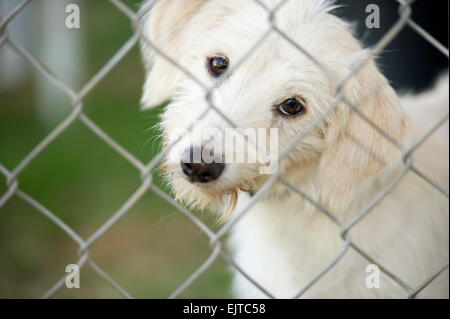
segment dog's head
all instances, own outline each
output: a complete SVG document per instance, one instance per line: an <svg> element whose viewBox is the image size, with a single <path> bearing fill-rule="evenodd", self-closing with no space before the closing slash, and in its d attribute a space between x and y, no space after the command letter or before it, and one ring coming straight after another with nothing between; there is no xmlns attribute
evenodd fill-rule
<svg viewBox="0 0 450 319"><path fill-rule="evenodd" d="M278 165L281 172L294 176L312 176L320 191L322 202L333 208L351 198L359 187L399 156L395 147L344 103L340 104L311 130L310 125L324 115L337 97L338 91L333 81L308 55L308 53L340 80L344 78L368 55L352 35L348 24L330 13L332 6L325 0L292 0L285 3L272 17L263 6L274 9L281 1L273 0L256 1L250 0L160 0L144 18L144 36L157 48L156 53L146 40L142 42L143 54L148 70L142 101L145 109L170 100L163 115L161 125L167 147L177 141L168 154L166 163L171 182L178 198L204 206L240 189L259 188L267 178L259 169L269 162L241 163L225 163L215 154L208 163L202 157L211 150L205 145L210 141L185 133L191 126L223 132L232 125L223 114L240 129L278 129L276 150L279 155L298 135L308 131L306 135ZM391 136L402 142L405 134L405 120L395 93L378 70L373 61L369 61L361 70L347 81L343 90L348 101L359 107L366 117ZM198 163L192 163L193 154L197 149L201 155ZM286 37L275 31L266 34L271 27L271 21ZM223 136L216 137L212 139L225 145ZM215 110L203 113L213 104Z"/></svg>

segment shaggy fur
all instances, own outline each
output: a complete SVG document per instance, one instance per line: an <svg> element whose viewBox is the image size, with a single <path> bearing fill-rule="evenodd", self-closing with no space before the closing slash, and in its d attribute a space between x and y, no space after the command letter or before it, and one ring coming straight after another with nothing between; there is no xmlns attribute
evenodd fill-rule
<svg viewBox="0 0 450 319"><path fill-rule="evenodd" d="M281 172L293 184L329 210L344 224L349 223L387 186L403 167L402 154L397 148L344 104L339 104L333 112L297 145L290 154L279 163ZM229 241L236 262L252 277L276 297L292 297L326 266L344 245L339 228L314 206L276 182L264 197L233 228ZM290 43L274 32L257 49L213 91L212 100L216 106L242 128L278 128L280 151L326 111L337 95L337 89L332 81L309 59ZM406 176L381 204L350 231L352 240L378 262L414 288L448 262L448 199L410 171ZM205 67L206 59L217 54L228 57L232 69L270 26L267 12L252 0L161 0L145 17L144 33L156 46L207 86L212 88L218 80L211 77ZM448 81L423 96L408 96L403 104L372 60L345 84L345 96L379 127L404 145L409 145L444 114L448 105ZM322 0L291 0L281 7L275 17L276 26L313 56L339 79L346 77L355 66L369 54L352 35L350 25L332 14L332 4ZM208 107L204 88L162 57L158 55L143 40L142 49L148 72L142 102L146 109L170 99L160 122L167 146L173 143L202 113ZM240 193L234 219L251 197L240 189L258 190L270 176L259 174L258 164L228 164L220 179L204 186L190 183L183 177L178 164L184 151L192 142L188 134L171 149L167 157L169 179L178 200L204 208L217 205L230 194ZM403 297L408 295L395 283L382 273L380 289L368 289L365 284L367 261L350 248L342 260L303 295L308 298L352 298ZM435 135L413 155L415 165L448 189L448 135L441 133ZM275 105L295 95L301 96L307 103L307 113L294 118L281 117L273 110ZM237 272L234 279L235 297L265 297L262 293ZM448 297L448 270L421 293L421 297ZM230 125L215 112L209 112L196 126L224 129ZM266 7L275 7L279 0L264 0Z"/></svg>

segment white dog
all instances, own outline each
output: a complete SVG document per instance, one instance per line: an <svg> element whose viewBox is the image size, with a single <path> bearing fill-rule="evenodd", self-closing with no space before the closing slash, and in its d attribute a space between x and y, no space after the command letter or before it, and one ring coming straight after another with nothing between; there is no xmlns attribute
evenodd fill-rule
<svg viewBox="0 0 450 319"><path fill-rule="evenodd" d="M214 110L208 113L199 121L195 122L209 106L204 89L217 86L209 97L216 108L241 128L277 128L279 153L323 114L326 118L307 134L279 164L280 173L293 185L334 215L343 225L347 225L389 186L404 167L402 151L342 102L330 113L326 113L339 94L335 83L317 64L299 50L296 43L314 57L336 78L343 79L369 54L352 35L350 25L331 14L332 4L323 0L291 0L279 8L274 16L270 16L264 6L270 9L278 6L279 0L216 0L160 0L144 18L144 34L159 49L193 76L195 80L154 51L147 41L142 41L143 55L148 71L142 102L147 109L170 99L163 115L161 125L167 147L178 140L181 128L188 129L192 124L224 130L231 124ZM335 258L345 245L340 228L315 205L277 181L232 229L229 241L235 262L273 296L284 298L294 297ZM347 238L374 260L414 289L448 262L448 198L410 170L401 181L379 205L349 231ZM448 111L448 80L426 95L406 97L404 105L371 59L367 64L347 81L343 89L346 98L376 125L405 147L410 146ZM186 134L170 151L167 157L168 177L178 200L204 208L220 204L224 198L239 197L234 219L270 177L259 173L259 164L225 163L214 162L192 165L183 158L194 149L203 147ZM308 298L399 298L408 296L407 292L381 271L379 286L367 285L367 267L370 263L351 246L340 261L301 296ZM414 166L448 190L448 135L439 132L413 153ZM267 296L237 272L233 284L236 297L260 298ZM420 297L448 297L448 269L421 292ZM289 41L273 30L258 46L254 46L270 27L270 20L293 41Z"/></svg>

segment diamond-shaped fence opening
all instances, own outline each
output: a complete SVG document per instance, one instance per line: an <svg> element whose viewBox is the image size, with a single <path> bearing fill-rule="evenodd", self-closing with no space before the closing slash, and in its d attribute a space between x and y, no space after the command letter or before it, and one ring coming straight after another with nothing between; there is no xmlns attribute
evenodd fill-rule
<svg viewBox="0 0 450 319"><path fill-rule="evenodd" d="M405 164L403 169L374 201L364 208L355 219L345 224L322 205L292 184L278 171L269 178L264 186L258 190L251 200L238 216L222 226L218 231L214 231L209 227L196 215L175 201L153 182L153 171L158 169L160 163L174 144L165 149L147 163L143 162L119 144L84 112L83 101L140 40L152 48L155 52L187 74L205 89L205 97L210 107L201 115L200 119L210 112L215 112L224 118L231 126L236 127L232 120L215 107L210 95L213 89L204 85L187 70L154 45L149 39L143 37L141 19L152 7L156 1L150 1L145 9L138 14L119 0L109 0L114 7L130 19L135 32L128 40L78 92L63 82L47 67L14 40L9 31L10 24L32 0L24 0L13 10L6 15L0 23L0 50L7 46L16 54L22 57L56 87L70 98L72 110L68 116L49 134L28 153L11 171L0 163L0 172L7 180L7 188L0 198L0 209L13 197L19 198L49 219L68 235L79 248L79 259L77 263L80 267L89 266L125 298L132 298L131 294L105 272L90 256L90 248L114 225L148 192L152 192L170 204L180 213L187 217L210 240L211 252L209 256L192 275L183 282L169 297L173 298L178 296L204 273L220 257L269 297L275 296L243 270L223 249L222 239L228 232L250 209L264 194L274 182L279 181L292 191L316 207L340 228L343 241L341 251L303 287L299 287L299 291L294 297L300 297L321 278L350 250L357 252L368 261L379 265L381 271L397 283L405 292L405 296L413 298L448 268L448 262L436 273L429 274L429 278L417 287L412 287L374 259L354 242L350 236L349 231L362 220L386 197L408 172L412 172L434 187L439 192L448 198L448 191L426 175L413 164L412 157L415 151L438 129L448 121L448 114L442 114L441 120L413 145L407 148L372 122L354 105L346 97L343 89L347 81L361 70L372 58L376 56L407 27L411 28L448 58L448 49L412 19L412 0L398 0L399 12L398 20L372 49L369 56L355 66L351 73L342 79L336 77L311 54L278 28L273 18L278 10L290 0L284 0L278 6L271 10L258 0L252 0L268 11L270 27L233 68L236 69L262 44L269 35L276 34L297 49L335 83L337 90L337 97L329 106L327 111L298 136L281 152L280 159L289 154L297 143L307 135L331 113L338 104L343 102L385 138L401 150ZM133 193L111 216L106 222L87 238L81 236L59 218L56 213L47 208L20 188L20 175L33 161L76 121L81 121L87 129L91 131L133 166L141 176L140 184ZM43 297L51 297L64 285L66 276L62 274L60 280L50 287Z"/></svg>

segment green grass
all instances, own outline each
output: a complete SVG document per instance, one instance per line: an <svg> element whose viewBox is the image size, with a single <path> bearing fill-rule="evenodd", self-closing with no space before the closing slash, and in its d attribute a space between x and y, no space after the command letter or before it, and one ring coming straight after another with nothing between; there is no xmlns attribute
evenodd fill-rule
<svg viewBox="0 0 450 319"><path fill-rule="evenodd" d="M87 128L81 121L77 120L19 175L19 187L55 214L84 238L90 237L136 191L141 181L139 172ZM146 298L165 298L195 271L211 253L207 238L186 218L168 203L149 191L126 215L92 246L90 255L96 263L135 297ZM66 265L77 260L77 245L61 229L35 209L17 197L13 197L0 211L0 297L41 297L64 273ZM84 100L84 113L112 137L145 164L156 155L159 149L158 131L149 129L157 123L161 107L145 113L139 111L139 101L144 75L138 50L136 46ZM44 123L40 120L34 98L35 88L32 75L22 86L0 94L0 162L11 171L70 111L70 100L63 98L60 103L65 112L55 123ZM83 19L88 24L80 32L86 32L87 61L85 82L97 72L131 35L130 22L106 1L89 1L89 7L80 7L89 15ZM184 293L183 297L221 298L229 296L230 274L225 262L219 260ZM69 290L65 287L55 296L61 298L114 298L121 296L87 264L81 272L81 288ZM202 214L201 218L214 228L215 217ZM6 179L0 175L0 194L6 191ZM158 186L168 191L156 173L154 181ZM130 5L134 5L133 1L125 1Z"/></svg>

